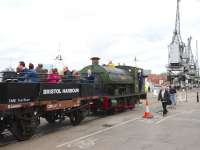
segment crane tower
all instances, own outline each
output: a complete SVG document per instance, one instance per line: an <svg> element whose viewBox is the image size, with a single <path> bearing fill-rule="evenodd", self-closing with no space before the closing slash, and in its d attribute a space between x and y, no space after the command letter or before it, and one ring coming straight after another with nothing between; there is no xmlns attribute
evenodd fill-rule
<svg viewBox="0 0 200 150"><path fill-rule="evenodd" d="M177 0L176 18L175 23L175 28L173 34L171 43L169 45L168 50L169 48L168 55L168 64L167 68L168 80L169 80L171 84L175 84L177 86L182 87L193 83L197 75L197 70L196 72L197 66L197 61L193 60L195 59L193 54L192 52L191 43L192 37L189 37L188 39L187 46L182 40L180 30L180 5L180 0Z"/></svg>

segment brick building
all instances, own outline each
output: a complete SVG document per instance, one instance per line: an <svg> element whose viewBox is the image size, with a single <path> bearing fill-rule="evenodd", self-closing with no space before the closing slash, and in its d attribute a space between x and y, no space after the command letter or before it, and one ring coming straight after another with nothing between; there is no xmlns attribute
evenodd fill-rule
<svg viewBox="0 0 200 150"><path fill-rule="evenodd" d="M156 85L154 84L159 85L160 85L165 82L167 81L167 75L163 74L150 74L149 76L148 74L147 80L153 84Z"/></svg>

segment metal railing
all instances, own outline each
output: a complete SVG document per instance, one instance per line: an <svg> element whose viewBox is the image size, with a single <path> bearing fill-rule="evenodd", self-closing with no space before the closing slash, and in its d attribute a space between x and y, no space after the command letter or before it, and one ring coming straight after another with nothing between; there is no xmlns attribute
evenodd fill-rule
<svg viewBox="0 0 200 150"><path fill-rule="evenodd" d="M27 83L31 82L42 83L65 83L69 82L86 83L93 83L95 79L95 78L94 74L92 78L87 76L88 75L83 74L73 75L65 75L53 74L41 73L37 73L33 76L30 76L33 74L30 72L23 72L21 73L6 71L2 72L0 72L0 82L14 82Z"/></svg>

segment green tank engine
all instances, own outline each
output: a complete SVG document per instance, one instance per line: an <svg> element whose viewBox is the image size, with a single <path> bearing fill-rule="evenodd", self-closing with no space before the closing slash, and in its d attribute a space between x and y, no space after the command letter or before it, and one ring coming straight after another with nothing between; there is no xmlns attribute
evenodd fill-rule
<svg viewBox="0 0 200 150"><path fill-rule="evenodd" d="M93 88L88 88L88 90L91 89L95 89L95 94L93 95L99 95L100 97L98 100L94 101L92 106L90 107L95 109L94 110L95 112L97 108L102 108L102 110L107 110L105 111L116 109L122 110L128 107L129 108L134 108L136 103L138 102L140 98L146 98L146 94L144 91L144 79L143 81L138 80L141 78L142 79L141 75L139 75L142 70L138 68L127 66L120 66L106 65L100 66L99 63L99 58L97 57L93 57L92 59L91 57L92 63L92 65L87 66L83 68L80 72L82 79L82 80L90 78L90 76L92 76ZM138 71L141 70L140 72Z"/></svg>

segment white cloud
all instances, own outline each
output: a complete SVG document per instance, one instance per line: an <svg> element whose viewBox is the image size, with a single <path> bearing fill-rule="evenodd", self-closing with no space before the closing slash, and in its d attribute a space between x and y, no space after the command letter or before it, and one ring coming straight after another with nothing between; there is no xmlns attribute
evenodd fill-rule
<svg viewBox="0 0 200 150"><path fill-rule="evenodd" d="M119 62L129 64L133 64L133 60L135 56L138 58L138 65L148 69L151 69L155 72L161 72L165 71L165 66L167 62L168 44L170 43L174 26L176 6L176 0L152 0L150 1L144 0L93 0L20 0L0 0L0 16L1 20L0 27L0 57L1 69L11 64L14 65L20 60L37 63L41 62L46 63L52 63L57 53L58 43L61 43L61 49L67 65L71 68L81 68L90 63L89 57L94 56L102 57L101 62L106 64L111 58L115 63ZM196 39L200 41L200 30L198 26L200 22L200 3L196 0L181 1L181 26L182 38L186 41L187 37L191 35Z"/></svg>

